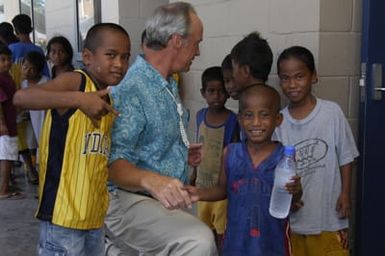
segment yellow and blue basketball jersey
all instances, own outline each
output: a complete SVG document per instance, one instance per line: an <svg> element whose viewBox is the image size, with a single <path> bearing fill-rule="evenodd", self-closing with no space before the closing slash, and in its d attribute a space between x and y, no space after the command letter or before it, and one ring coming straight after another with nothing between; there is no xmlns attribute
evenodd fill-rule
<svg viewBox="0 0 385 256"><path fill-rule="evenodd" d="M79 109L70 109L65 113L61 115L54 109L48 111L41 134L40 145L40 157L39 204L36 217L40 219L50 221L54 224L65 227L76 229L90 229L102 227L108 204L107 180L108 176L107 162L110 149L110 133L114 118L112 112L101 118L99 128L94 127L90 119ZM80 91L89 92L97 91L95 84L85 71L75 70L82 74L82 79Z"/></svg>

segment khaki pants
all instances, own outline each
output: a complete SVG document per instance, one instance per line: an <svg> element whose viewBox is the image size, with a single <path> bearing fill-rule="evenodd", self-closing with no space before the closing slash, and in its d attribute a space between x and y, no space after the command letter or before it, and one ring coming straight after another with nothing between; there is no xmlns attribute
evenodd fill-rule
<svg viewBox="0 0 385 256"><path fill-rule="evenodd" d="M208 256L217 255L217 252L213 235L211 230L204 224L195 217L188 213L181 210L167 210L157 201L149 197L136 194L121 190L110 193L110 203L107 215L105 220L106 232L111 242L122 251L122 255L141 255L145 256L154 255L171 255L180 256L184 255L199 256Z"/></svg>

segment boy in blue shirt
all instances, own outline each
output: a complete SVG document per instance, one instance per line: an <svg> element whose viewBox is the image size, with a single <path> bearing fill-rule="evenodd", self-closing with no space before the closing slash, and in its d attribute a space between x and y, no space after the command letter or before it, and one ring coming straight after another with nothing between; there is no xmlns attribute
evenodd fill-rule
<svg viewBox="0 0 385 256"><path fill-rule="evenodd" d="M228 198L227 222L222 251L222 255L240 256L247 255L264 255L275 256L290 255L289 226L288 219L277 219L271 216L268 210L274 179L274 169L283 155L283 147L281 143L272 140L273 131L282 123L282 116L280 112L280 96L274 88L264 85L256 85L248 88L240 94L240 108L238 117L240 125L246 135L246 140L239 143L234 143L227 146L224 151L222 164L217 185L211 188L201 189L189 188L189 191L195 200L214 201ZM294 194L293 203L298 202L301 196L301 187L299 178L295 176L292 181L286 185L287 191Z"/></svg>

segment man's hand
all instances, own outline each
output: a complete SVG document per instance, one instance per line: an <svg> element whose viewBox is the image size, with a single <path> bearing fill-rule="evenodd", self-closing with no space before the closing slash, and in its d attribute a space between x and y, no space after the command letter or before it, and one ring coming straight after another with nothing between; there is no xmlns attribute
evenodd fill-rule
<svg viewBox="0 0 385 256"><path fill-rule="evenodd" d="M149 191L153 197L159 201L164 207L168 209L191 208L192 203L188 191L184 188L184 184L178 179L160 175L155 175L147 178L145 187L147 191Z"/></svg>
<svg viewBox="0 0 385 256"><path fill-rule="evenodd" d="M110 92L109 88L105 88L107 89L100 90L96 92L91 92L85 93L83 94L80 102L79 109L88 116L91 120L95 127L99 127L99 122L102 116L106 115L111 112L112 113L117 116L120 114L116 111L116 110L112 108L112 106L105 101L104 98Z"/></svg>
<svg viewBox="0 0 385 256"><path fill-rule="evenodd" d="M201 161L202 157L202 148L203 144L201 143L193 143L195 144L190 144L188 151L188 164L191 166L195 167L199 165Z"/></svg>

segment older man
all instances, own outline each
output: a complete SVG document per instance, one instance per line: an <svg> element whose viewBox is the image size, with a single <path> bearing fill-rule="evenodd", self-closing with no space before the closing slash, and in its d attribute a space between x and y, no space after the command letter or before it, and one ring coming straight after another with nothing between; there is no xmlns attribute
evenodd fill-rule
<svg viewBox="0 0 385 256"><path fill-rule="evenodd" d="M159 7L146 23L146 36L144 44L144 56L138 56L136 60L119 86L113 90L114 104L120 115L115 124L112 133L112 145L110 157L110 180L118 186L110 189L110 207L106 221L107 231L113 241L124 251L124 247L133 248L143 255L216 255L217 253L211 230L193 216L179 209L191 206L191 200L183 185L187 182L187 169L188 152L191 147L187 139L185 128L187 118L180 101L176 84L171 75L175 72L188 71L195 56L199 56L199 44L202 40L203 27L201 21L190 4L178 2Z"/></svg>

